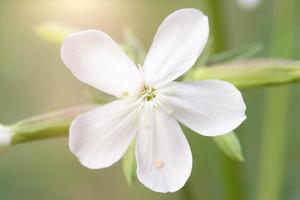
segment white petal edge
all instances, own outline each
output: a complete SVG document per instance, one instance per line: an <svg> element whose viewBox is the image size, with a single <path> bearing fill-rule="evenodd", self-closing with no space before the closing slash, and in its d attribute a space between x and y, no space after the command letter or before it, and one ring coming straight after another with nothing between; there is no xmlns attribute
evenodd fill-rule
<svg viewBox="0 0 300 200"><path fill-rule="evenodd" d="M224 81L216 80L204 80L206 81L190 82L185 82L181 83L175 82L171 83L163 89L167 91L166 93L160 97L160 101L166 106L170 107L169 109L174 117L186 126L198 133L207 136L215 136L227 134L239 126L246 118L245 112L246 108L243 98L239 90L229 83Z"/></svg>
<svg viewBox="0 0 300 200"><path fill-rule="evenodd" d="M178 10L168 16L161 24L155 36L152 44L144 62L144 75L147 82L151 85L157 87L161 86L174 80L183 74L192 67L203 50L207 41L209 33L209 29L208 18L199 10L188 8L190 9L184 9Z"/></svg>
<svg viewBox="0 0 300 200"><path fill-rule="evenodd" d="M86 30L68 36L64 41L61 48L61 57L64 63L79 80L109 94L116 96L128 95L136 92L141 86L142 79L138 69L135 65L120 48L106 33L96 30Z"/></svg>
<svg viewBox="0 0 300 200"><path fill-rule="evenodd" d="M154 191L163 193L176 191L183 187L191 173L192 165L192 156L190 148L186 138L176 120L167 115L163 112L155 108L152 112L146 113L141 118L139 131L137 137L136 149L137 169L137 177L144 185Z"/></svg>
<svg viewBox="0 0 300 200"><path fill-rule="evenodd" d="M1 149L6 147L10 144L11 140L11 136L12 136L10 128L6 126L0 124L0 152L1 150Z"/></svg>
<svg viewBox="0 0 300 200"><path fill-rule="evenodd" d="M73 121L70 128L69 145L71 152L77 156L81 164L91 169L96 169L109 167L120 159L123 155L137 132L138 123L136 123L138 110L136 108L136 103L128 99L121 99L102 106L96 109L81 115Z"/></svg>

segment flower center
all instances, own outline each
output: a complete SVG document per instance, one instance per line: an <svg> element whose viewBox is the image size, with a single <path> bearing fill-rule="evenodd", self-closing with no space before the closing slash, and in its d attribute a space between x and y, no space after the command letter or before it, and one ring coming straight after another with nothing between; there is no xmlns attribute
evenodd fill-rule
<svg viewBox="0 0 300 200"><path fill-rule="evenodd" d="M156 90L150 86L146 85L142 88L142 89L140 93L140 94L142 98L147 100L148 101L149 101L153 100L156 96Z"/></svg>

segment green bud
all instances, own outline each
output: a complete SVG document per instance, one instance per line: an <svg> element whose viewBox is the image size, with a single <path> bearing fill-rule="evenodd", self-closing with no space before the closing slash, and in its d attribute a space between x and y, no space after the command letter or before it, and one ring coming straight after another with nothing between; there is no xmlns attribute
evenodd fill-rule
<svg viewBox="0 0 300 200"><path fill-rule="evenodd" d="M88 105L86 106L79 106L71 108L61 110L29 118L21 121L10 126L11 136L11 140L10 142L12 145L27 142L44 139L59 137L63 136L67 136L69 131L69 127L73 119L82 113L91 110L95 105Z"/></svg>
<svg viewBox="0 0 300 200"><path fill-rule="evenodd" d="M275 59L262 59L258 60L251 60L240 62L234 63L230 63L208 67L204 68L196 67L188 73L185 77L186 80L200 80L217 79L227 81L233 84L237 87L241 89L268 86L274 85L285 84L295 82L300 82L300 62L298 61L281 60Z"/></svg>
<svg viewBox="0 0 300 200"><path fill-rule="evenodd" d="M60 45L62 43L66 36L67 36L72 33L77 32L77 29L74 28L60 23L50 22L45 22L35 27L34 31L40 38L48 42Z"/></svg>

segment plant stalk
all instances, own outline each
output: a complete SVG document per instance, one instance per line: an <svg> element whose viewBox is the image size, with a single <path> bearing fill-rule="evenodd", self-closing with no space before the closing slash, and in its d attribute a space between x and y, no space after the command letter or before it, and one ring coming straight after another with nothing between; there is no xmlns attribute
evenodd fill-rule
<svg viewBox="0 0 300 200"><path fill-rule="evenodd" d="M259 167L256 199L259 200L265 200L267 199L278 200L282 199L283 171L284 173L285 164L286 142L288 130L288 109L290 94L290 90L288 86L283 86L285 87L273 88L267 91L265 114L263 133L261 147L261 156L259 164ZM296 0L277 0L274 2L273 13L273 29L271 37L272 38L271 45L271 56L279 56L289 58L293 57L293 53L295 37L295 28Z"/></svg>

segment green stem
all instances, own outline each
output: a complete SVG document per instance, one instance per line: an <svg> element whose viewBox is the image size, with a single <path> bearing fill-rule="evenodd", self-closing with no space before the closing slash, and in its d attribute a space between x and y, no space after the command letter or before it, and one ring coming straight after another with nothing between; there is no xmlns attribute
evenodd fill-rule
<svg viewBox="0 0 300 200"><path fill-rule="evenodd" d="M223 12L221 11L225 10L221 7L221 0L207 0L209 18L211 22L211 27L213 38L213 52L216 53L223 51L226 49L226 43L225 45L226 39L226 26L222 23L223 21Z"/></svg>
<svg viewBox="0 0 300 200"><path fill-rule="evenodd" d="M256 200L267 200L265 199L279 200L281 196L282 174L284 166L285 140L285 136L287 132L287 116L289 96L289 91L287 87L281 87L279 88L272 88L267 91L265 114L263 134L262 138L261 147L261 155L259 165L258 181L257 188L258 186L257 196Z"/></svg>
<svg viewBox="0 0 300 200"><path fill-rule="evenodd" d="M215 53L219 52L224 51L226 47L225 42L227 41L226 36L226 27L222 24L224 20L222 14L223 9L222 6L222 2L219 0L208 0L209 11L209 15L211 22L211 26L213 38L214 51ZM225 193L225 199L232 200L240 200L241 196L240 194L242 187L239 177L240 173L240 169L236 168L235 163L232 161L226 158L221 160L224 172L223 171L224 176L223 177L224 181ZM202 70L202 72L199 72L198 75L202 73L204 69L207 73L210 68L198 68L194 70ZM190 73L196 74L196 72L194 71ZM190 76L188 74L187 78Z"/></svg>
<svg viewBox="0 0 300 200"><path fill-rule="evenodd" d="M241 173L242 175L241 163L228 158L227 156L222 155L222 165L224 173L224 178L223 176L225 187L225 198L223 199L232 200L240 200L244 199L243 192L243 187Z"/></svg>
<svg viewBox="0 0 300 200"><path fill-rule="evenodd" d="M281 199L282 186L283 182L283 172L285 167L285 163L284 159L285 157L288 120L288 108L290 95L290 91L288 87L282 87L278 88L273 88L267 91L264 125L265 124L261 146L261 152L262 150L259 166L256 200L263 200L268 199L277 200ZM273 26L271 51L271 55L275 56L292 57L293 55L295 27L296 0L285 0L287 1L277 0L274 5L273 12Z"/></svg>

